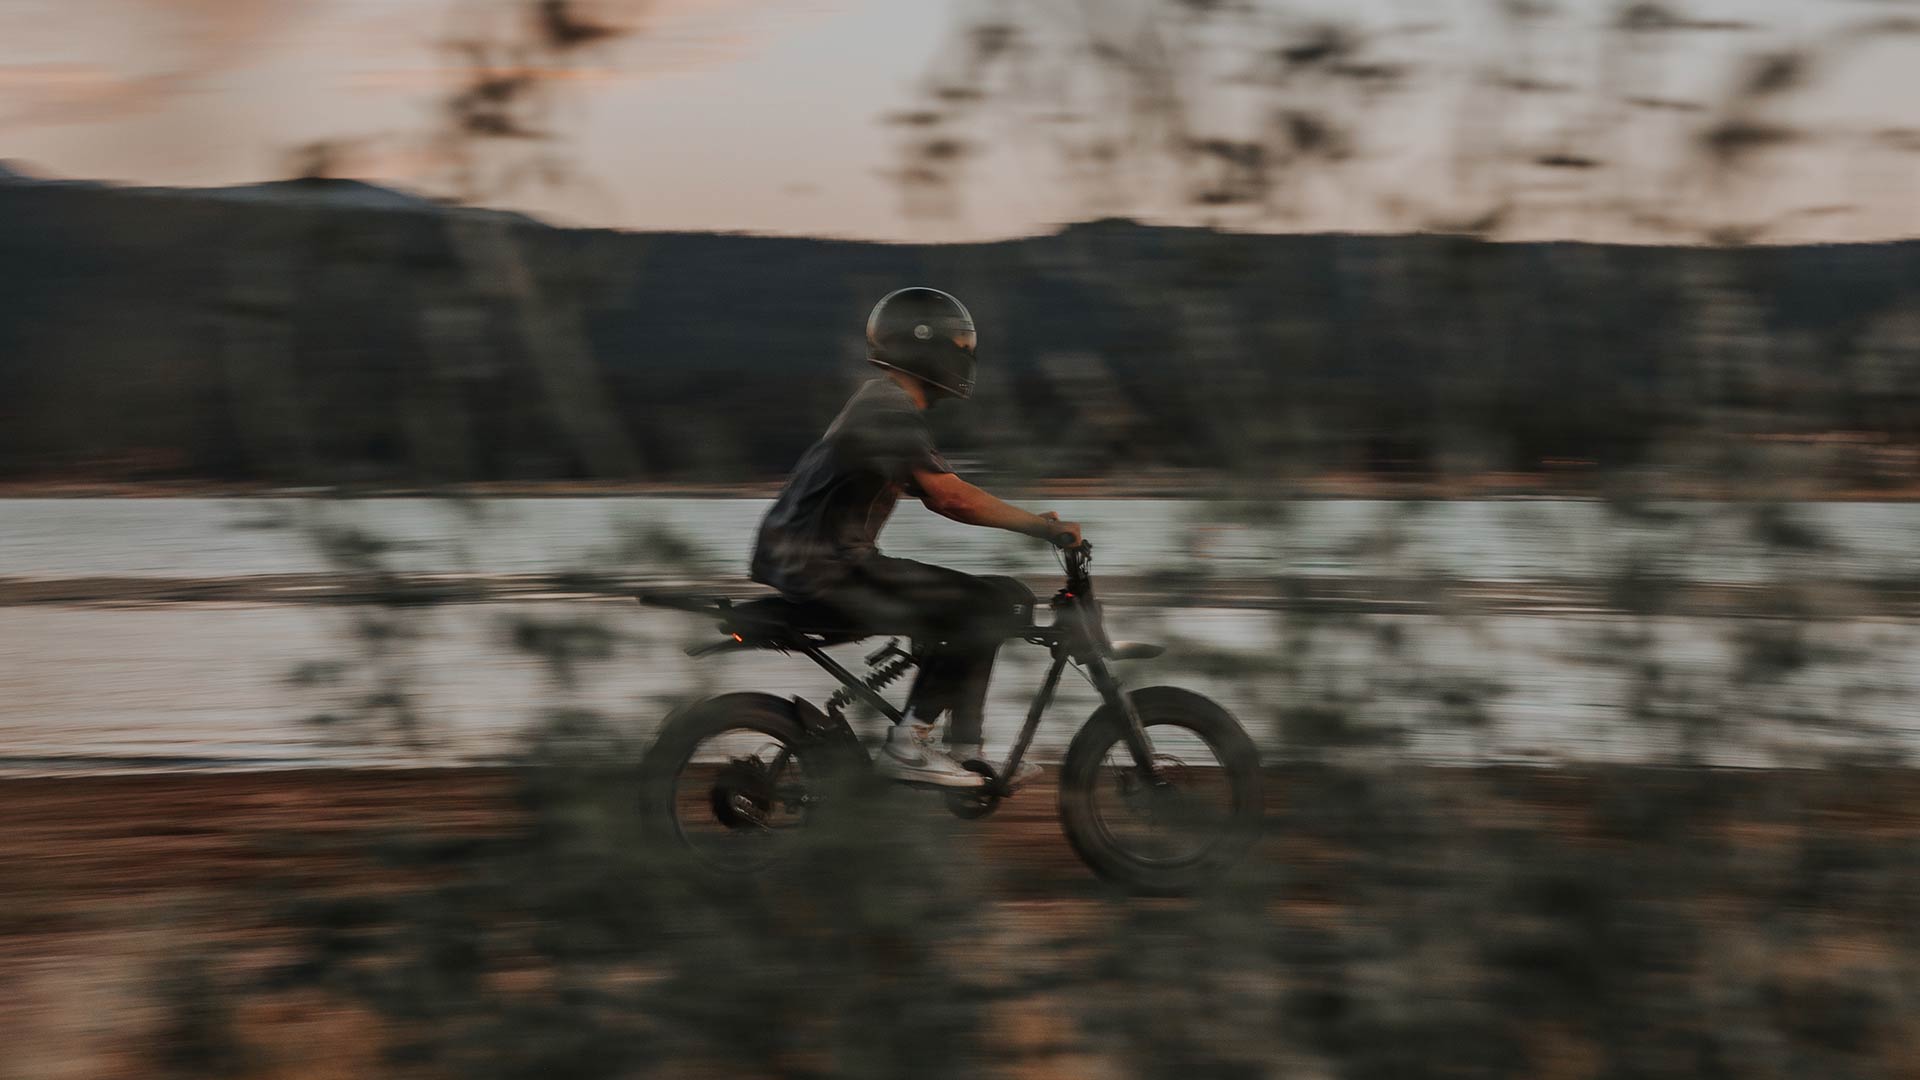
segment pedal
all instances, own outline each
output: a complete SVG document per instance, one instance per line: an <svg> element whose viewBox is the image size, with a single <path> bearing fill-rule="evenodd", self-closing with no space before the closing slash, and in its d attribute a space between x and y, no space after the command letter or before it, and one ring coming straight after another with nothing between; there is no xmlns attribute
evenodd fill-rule
<svg viewBox="0 0 1920 1080"><path fill-rule="evenodd" d="M1009 796L1023 789L1044 774L1044 768L1029 761L1023 761L1013 776L999 783L998 790L1002 793ZM997 777L998 767L989 765L990 768ZM972 763L968 762L968 767L972 768Z"/></svg>
<svg viewBox="0 0 1920 1080"><path fill-rule="evenodd" d="M1003 796L1011 793L997 784L993 765L975 758L964 763L964 767L987 778L987 783L977 788L946 788L946 805L950 813L964 820L977 820L993 813L998 806Z"/></svg>

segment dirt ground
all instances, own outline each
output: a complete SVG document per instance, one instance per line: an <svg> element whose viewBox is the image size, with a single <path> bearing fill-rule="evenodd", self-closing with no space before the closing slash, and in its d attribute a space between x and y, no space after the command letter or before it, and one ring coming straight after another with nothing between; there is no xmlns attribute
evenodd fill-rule
<svg viewBox="0 0 1920 1080"><path fill-rule="evenodd" d="M497 770L279 772L19 779L0 784L0 1080L148 1077L176 1019L162 1004L170 986L191 987L197 964L217 945L224 962L259 968L292 954L291 931L274 923L274 902L288 887L366 884L379 867L320 840L370 840L396 831L488 834L512 823L511 774ZM1060 833L1051 790L1031 790L975 826L1007 892L995 919L1057 930L1095 911L1100 888L1078 863ZM272 1049L255 1075L308 1078L391 1075L380 1059L380 1023L351 1003L293 990L247 1003L233 1020L245 1038ZM1710 824L1760 851L1793 843L1793 833L1814 829L1908 845L1920 836L1920 781L1911 773L1885 773L1870 783L1821 781L1808 774L1752 774L1735 782L1757 789L1784 784L1818 786L1817 806L1786 824L1720 819ZM1501 828L1526 827L1565 836L1569 843L1616 843L1593 835L1592 808L1606 784L1591 777L1540 770L1475 770L1471 777L1481 801L1467 815ZM1262 855L1301 869L1277 904L1290 906L1306 921L1337 915L1324 896L1346 854L1321 834L1270 838ZM1085 1062L1047 1048L1053 1024L1031 1009L1005 1016L1005 1039L1030 1050L1034 1065L1021 1075L1080 1075ZM1270 814L1284 813L1301 788L1270 782Z"/></svg>
<svg viewBox="0 0 1920 1080"><path fill-rule="evenodd" d="M291 933L273 922L274 903L291 884L320 888L367 884L380 868L340 854L335 840L424 832L488 834L510 819L511 774L484 770L310 771L0 780L0 1080L51 1080L154 1076L154 1053L170 1021L159 998L216 945L222 957L256 970L290 954ZM251 1007L237 1019L244 1034L274 1050L266 1075L307 1078L360 1077L383 1070L369 1019L346 1003L294 993ZM1053 791L1032 790L981 825L985 850L1014 869L1023 895L1007 897L1007 918L1037 918L1052 926L1093 885L1058 831Z"/></svg>
<svg viewBox="0 0 1920 1080"><path fill-rule="evenodd" d="M291 876L354 874L325 858L303 859L285 839L378 830L408 824L484 829L498 822L504 776L475 773L338 772L19 779L0 784L0 1079L29 1080L150 1075L165 1019L157 994L208 946L237 944L263 955L284 943L271 922L266 883ZM342 1043L335 1038L350 1019L342 1010L309 1006L269 1019L311 1068L290 1075L351 1076L371 1060L358 1049L365 1032Z"/></svg>

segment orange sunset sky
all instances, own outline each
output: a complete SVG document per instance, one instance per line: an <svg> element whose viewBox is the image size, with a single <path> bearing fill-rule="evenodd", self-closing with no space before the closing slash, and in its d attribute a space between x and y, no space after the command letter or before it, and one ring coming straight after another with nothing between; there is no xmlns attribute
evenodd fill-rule
<svg viewBox="0 0 1920 1080"><path fill-rule="evenodd" d="M975 161L959 215L939 220L908 214L888 172L897 165L897 135L882 118L905 107L942 46L965 0L634 0L581 7L635 32L550 69L552 150L573 164L570 182L489 197L559 223L639 228L710 229L897 239L954 239L1028 234L1089 213L1052 175L1053 164L1006 128L991 133L1002 150ZM171 185L221 185L285 176L295 147L321 139L341 142L344 170L377 182L433 190L435 166L424 139L457 72L441 44L487 6L483 0L11 0L0 41L0 156L48 175ZM1757 215L1780 221L1771 239L1859 239L1920 234L1920 154L1896 144L1920 125L1920 35L1890 34L1848 50L1794 106L1794 118L1823 133L1777 154L1754 197ZM1438 166L1460 99L1445 76L1487 64L1488 0L1354 0L1286 5L1379 28L1424 18L1445 28L1396 45L1397 55L1443 77L1383 115L1350 178L1303 197L1304 212L1284 228L1374 230L1407 226L1380 206L1413 202L1452 212ZM1711 101L1730 77L1735 52L1816 39L1844 21L1905 10L1891 0L1694 1L1689 15L1750 20L1751 30L1695 36L1675 46L1666 94ZM1529 44L1534 59L1580 78L1609 5L1598 0L1567 0L1552 32ZM1684 115L1635 135L1648 161L1671 158L1690 136ZM1577 236L1598 229L1575 214L1542 213L1522 233ZM1150 220L1190 220L1181 206L1147 199L1117 209ZM1658 170L1632 181L1657 194Z"/></svg>

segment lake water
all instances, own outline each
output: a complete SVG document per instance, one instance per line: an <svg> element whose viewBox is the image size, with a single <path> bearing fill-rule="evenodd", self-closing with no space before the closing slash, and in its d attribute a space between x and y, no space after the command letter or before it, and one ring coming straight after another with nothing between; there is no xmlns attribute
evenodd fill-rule
<svg viewBox="0 0 1920 1080"><path fill-rule="evenodd" d="M417 614L409 627L418 634L386 669L364 662L343 611L288 605L180 605L134 610L46 607L0 608L0 769L13 772L154 767L264 767L331 764L457 764L498 759L546 707L597 709L635 739L649 739L674 696L752 689L824 701L834 684L804 659L741 653L690 661L680 647L711 632L697 620L607 601L583 603L455 605ZM1176 683L1209 693L1234 710L1270 753L1279 754L1278 706L1311 698L1345 700L1358 729L1408 728L1407 752L1427 760L1637 760L1670 756L1676 745L1678 723L1630 720L1631 674L1595 661L1609 651L1595 642L1626 627L1622 618L1498 616L1464 626L1425 616L1381 617L1367 634L1324 633L1300 683L1208 677L1189 670L1202 648L1271 657L1289 616L1265 612L1119 609L1113 616L1116 632L1181 643L1166 659L1127 666L1131 684ZM1818 666L1770 687L1728 691L1726 675L1738 665L1725 620L1675 619L1661 623L1655 651L1675 685L1712 688L1746 718L1713 740L1713 758L1727 764L1805 763L1806 737L1765 717L1833 715L1875 728L1883 741L1920 746L1920 719L1911 708L1920 672L1920 631L1898 623L1850 623L1820 628L1820 648L1872 654L1871 661ZM582 664L578 689L562 685L544 663L510 646L516 619L601 622L619 638L611 659ZM417 750L353 736L391 734L383 725L329 729L303 721L321 714L343 715L386 674L398 675L414 696L425 746ZM1017 730L1046 658L1036 649L1015 643L1004 652L989 712L988 741L1004 748ZM1090 688L1070 675L1036 745L1042 759L1054 758L1097 702ZM1483 722L1464 725L1439 704L1453 686L1478 699ZM339 683L299 686L288 674L312 661L339 661ZM1370 634L1389 624L1401 635L1400 651L1386 654ZM843 662L855 663L866 645L841 648Z"/></svg>
<svg viewBox="0 0 1920 1080"><path fill-rule="evenodd" d="M1785 569L1801 577L1920 579L1920 503L1816 503L1791 506L1789 524L1819 539L1819 547L1783 555L1757 539L1754 508L1738 504L1676 503L1677 522L1620 517L1592 500L1526 499L1449 501L1307 500L1286 504L1284 519L1255 525L1244 504L1159 499L1058 500L1051 507L1087 526L1103 574L1143 574L1193 562L1224 573L1249 576L1435 572L1463 578L1502 582L1604 576L1638 548L1656 546L1670 554L1665 570L1684 579L1740 583L1761 582ZM486 499L468 503L404 498L344 502L285 499L0 499L0 576L49 578L86 576L207 577L324 572L331 565L298 526L318 521L359 529L395 544L388 557L396 570L535 574L614 564L647 570L648 560L618 556L619 539L649 530L682 540L692 553L683 570L716 576L739 576L766 500L637 497ZM1046 573L1053 565L1044 548L1021 538L960 526L906 503L882 538L890 554L928 559L976 572Z"/></svg>
<svg viewBox="0 0 1920 1080"><path fill-rule="evenodd" d="M637 740L648 739L672 697L756 688L823 701L832 685L804 660L757 654L687 660L680 648L712 630L694 618L607 600L443 606L407 615L398 652L374 657L355 633L356 608L268 603L0 607L0 772L461 763L499 760L545 708L596 709ZM1270 658L1308 616L1277 612L1129 607L1112 612L1115 636L1176 641L1172 655L1132 670L1134 685L1171 681L1211 693L1237 712L1271 755L1285 751L1276 716L1283 705L1338 700L1361 732L1405 729L1403 753L1434 761L1662 759L1671 756L1683 726L1675 719L1636 719L1634 675L1604 662L1633 623L1612 616L1504 615L1464 623L1419 615L1379 617L1353 628L1322 628L1294 680L1202 677L1216 650ZM1241 574L1377 575L1434 571L1495 582L1591 576L1611 570L1634 545L1657 539L1696 580L1755 581L1775 574L1914 577L1920 508L1907 504L1822 504L1792 508L1797 522L1825 537L1821 548L1784 557L1757 541L1749 508L1693 505L1684 524L1619 520L1589 501L1539 500L1419 504L1359 501L1301 502L1280 523L1248 524L1243 507L1164 500L1093 500L1055 505L1087 523L1105 573L1145 573L1185 563ZM717 499L493 499L462 510L434 500L373 500L341 505L270 499L0 500L0 577L213 577L326 572L332 565L295 525L353 526L389 538L400 569L521 574L592 566L735 577L764 501ZM1805 651L1818 660L1765 687L1739 684L1741 638L1765 620L1672 618L1640 654L1664 670L1658 714L1701 708L1740 718L1710 740L1712 759L1729 764L1805 763L1820 741L1920 745L1913 681L1920 670L1920 627L1904 621L1864 620L1815 626ZM903 509L886 535L889 551L971 569L1042 573L1052 565L1044 549ZM610 633L612 658L585 663L573 687L513 644L516 622L592 624ZM420 747L408 748L354 723L308 724L312 716L352 717L351 703L389 684L407 687L420 723ZM996 681L987 738L1002 747L1017 728L1045 658L1013 643ZM1036 749L1054 759L1096 702L1071 675ZM663 561L658 544L620 554L618 537L652 529L668 531L695 554ZM295 682L288 673L320 661L335 681Z"/></svg>

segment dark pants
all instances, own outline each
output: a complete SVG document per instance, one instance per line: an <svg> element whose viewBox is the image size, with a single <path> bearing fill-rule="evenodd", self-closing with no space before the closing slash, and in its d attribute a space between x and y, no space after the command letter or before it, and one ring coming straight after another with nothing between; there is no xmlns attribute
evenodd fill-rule
<svg viewBox="0 0 1920 1080"><path fill-rule="evenodd" d="M874 555L856 566L849 577L813 598L871 634L904 634L914 639L921 666L908 702L908 713L931 722L944 709L953 711L946 740L951 743L981 743L985 700L998 646L1031 622L1032 592L1014 578L975 575L905 559Z"/></svg>

